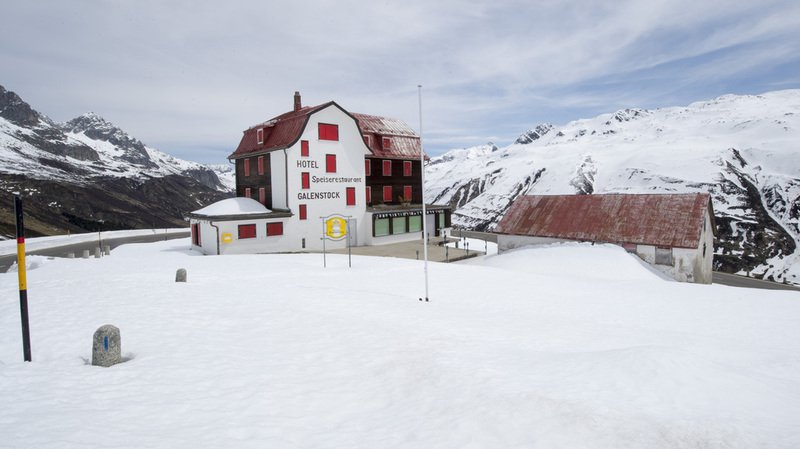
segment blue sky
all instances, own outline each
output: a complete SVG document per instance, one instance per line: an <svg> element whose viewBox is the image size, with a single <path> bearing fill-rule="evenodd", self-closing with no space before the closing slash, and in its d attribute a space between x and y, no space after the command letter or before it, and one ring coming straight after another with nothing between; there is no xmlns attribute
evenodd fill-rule
<svg viewBox="0 0 800 449"><path fill-rule="evenodd" d="M418 129L417 84L423 84L424 143L429 154L493 141L499 145L508 144L527 129L545 121L558 124L628 107L656 107L682 105L726 94L755 94L773 90L800 88L800 2L794 1L569 1L312 1L308 2L254 1L200 2L143 0L139 1L4 2L0 42L0 84L24 97L33 107L60 122L93 110L149 145L188 160L223 164L246 127L291 109L293 91L300 91L305 105L334 100L350 111L400 118Z"/></svg>

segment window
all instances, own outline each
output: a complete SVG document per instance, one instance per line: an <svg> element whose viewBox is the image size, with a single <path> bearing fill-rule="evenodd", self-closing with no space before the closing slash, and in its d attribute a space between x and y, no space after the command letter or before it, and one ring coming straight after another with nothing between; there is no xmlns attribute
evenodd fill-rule
<svg viewBox="0 0 800 449"><path fill-rule="evenodd" d="M445 228L445 224L446 220L445 218L446 216L444 212L442 212L438 214L438 228Z"/></svg>
<svg viewBox="0 0 800 449"><path fill-rule="evenodd" d="M264 156L259 156L257 161L258 163L258 173L259 175L263 175L264 173Z"/></svg>
<svg viewBox="0 0 800 449"><path fill-rule="evenodd" d="M259 201L260 203L265 205L266 201L266 196L265 189L266 188L262 187L260 188L259 189Z"/></svg>
<svg viewBox="0 0 800 449"><path fill-rule="evenodd" d="M371 186L366 186L365 190L365 194L366 204L371 204L372 202L372 197L371 199L372 194L372 190Z"/></svg>
<svg viewBox="0 0 800 449"><path fill-rule="evenodd" d="M373 229L373 236L384 236L389 235L389 221L388 217L383 219L375 219Z"/></svg>
<svg viewBox="0 0 800 449"><path fill-rule="evenodd" d="M384 186L383 189L383 202L386 203L390 203L392 200L392 186Z"/></svg>
<svg viewBox="0 0 800 449"><path fill-rule="evenodd" d="M326 173L336 173L336 155L334 154L326 154Z"/></svg>
<svg viewBox="0 0 800 449"><path fill-rule="evenodd" d="M355 191L355 187L347 187L346 190L346 205L348 206L352 206L356 205Z"/></svg>
<svg viewBox="0 0 800 449"><path fill-rule="evenodd" d="M256 224L246 224L244 225L238 225L238 238L241 239L256 238Z"/></svg>
<svg viewBox="0 0 800 449"><path fill-rule="evenodd" d="M200 225L197 223L191 225L192 243L196 246L201 246Z"/></svg>
<svg viewBox="0 0 800 449"><path fill-rule="evenodd" d="M245 188L245 197L247 198L251 198L251 188Z"/></svg>
<svg viewBox="0 0 800 449"><path fill-rule="evenodd" d="M309 172L302 172L301 175L301 188L304 189L309 189L310 187L310 176Z"/></svg>
<svg viewBox="0 0 800 449"><path fill-rule="evenodd" d="M305 204L300 204L299 207L299 220L307 220L307 205Z"/></svg>
<svg viewBox="0 0 800 449"><path fill-rule="evenodd" d="M420 215L415 215L413 216L409 216L409 232L417 232L422 230L422 216Z"/></svg>
<svg viewBox="0 0 800 449"><path fill-rule="evenodd" d="M392 234L399 234L406 233L406 217L393 217L392 220Z"/></svg>
<svg viewBox="0 0 800 449"><path fill-rule="evenodd" d="M318 123L319 140L339 141L338 125L332 124Z"/></svg>
<svg viewBox="0 0 800 449"><path fill-rule="evenodd" d="M365 159L365 176L370 176L371 174L371 160L367 159Z"/></svg>
<svg viewBox="0 0 800 449"><path fill-rule="evenodd" d="M274 236L283 235L283 222L275 222L273 223L266 223L266 234L269 238L269 236Z"/></svg>
<svg viewBox="0 0 800 449"><path fill-rule="evenodd" d="M391 139L388 137L383 137L382 140L382 147L384 150L388 150L391 149Z"/></svg>
<svg viewBox="0 0 800 449"><path fill-rule="evenodd" d="M390 160L384 160L382 166L382 175L385 176L391 176L392 170L392 161Z"/></svg>
<svg viewBox="0 0 800 449"><path fill-rule="evenodd" d="M245 159L244 162L244 168L243 166L244 172L244 176L250 176L250 161L249 159Z"/></svg>
<svg viewBox="0 0 800 449"><path fill-rule="evenodd" d="M309 155L309 142L305 140L301 140L301 157L308 157Z"/></svg>
<svg viewBox="0 0 800 449"><path fill-rule="evenodd" d="M655 264L662 265L673 265L673 256L671 248L666 248L656 247L655 254Z"/></svg>
<svg viewBox="0 0 800 449"><path fill-rule="evenodd" d="M403 191L404 201L407 202L411 202L412 200L412 186L404 186Z"/></svg>
<svg viewBox="0 0 800 449"><path fill-rule="evenodd" d="M365 145L369 147L370 145L370 136L368 135L362 135Z"/></svg>
<svg viewBox="0 0 800 449"><path fill-rule="evenodd" d="M257 130L257 143L259 144L263 144L264 138L264 130L265 129L261 128Z"/></svg>
<svg viewBox="0 0 800 449"><path fill-rule="evenodd" d="M410 161L403 161L403 176L408 177L412 176L412 162Z"/></svg>

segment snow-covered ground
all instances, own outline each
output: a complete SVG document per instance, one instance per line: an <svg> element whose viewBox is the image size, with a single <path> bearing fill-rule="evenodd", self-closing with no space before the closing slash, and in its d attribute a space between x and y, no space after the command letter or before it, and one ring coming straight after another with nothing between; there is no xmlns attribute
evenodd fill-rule
<svg viewBox="0 0 800 449"><path fill-rule="evenodd" d="M190 252L188 239L122 246L103 259L44 259L28 273L33 363L22 362L16 274L0 274L0 448L146 447L151 448L555 448L800 448L800 293L666 282L649 272L622 250L609 246L568 245L515 251L461 264L430 264L430 304L417 301L424 287L421 261L353 256L353 268L348 270L346 256L328 255L328 269L323 269L320 254L203 256ZM121 328L123 355L131 359L110 369L89 366L92 332L107 322ZM177 268L188 269L188 284L173 282Z"/></svg>
<svg viewBox="0 0 800 449"><path fill-rule="evenodd" d="M167 228L165 229L125 230L115 231L109 231L40 237L26 239L26 251L32 251L69 245L77 243L106 240L111 238L130 237L145 235L166 235L189 232L188 228ZM16 239L9 239L0 241L0 255L16 254L17 250L17 243Z"/></svg>

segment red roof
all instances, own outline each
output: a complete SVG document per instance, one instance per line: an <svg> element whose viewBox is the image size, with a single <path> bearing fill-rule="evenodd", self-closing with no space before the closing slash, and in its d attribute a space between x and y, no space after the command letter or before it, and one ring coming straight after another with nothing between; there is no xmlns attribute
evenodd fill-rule
<svg viewBox="0 0 800 449"><path fill-rule="evenodd" d="M362 134L370 136L369 146L375 157L382 158L407 159L419 159L421 150L421 142L414 130L401 120L358 113L351 114L357 119ZM384 148L382 138L387 136L390 140L390 148Z"/></svg>
<svg viewBox="0 0 800 449"><path fill-rule="evenodd" d="M698 248L706 210L711 218L711 227L714 231L713 214L709 193L694 193L689 194L624 194L523 196L517 199L499 223L495 232L506 234L558 238L583 241L642 244L665 247Z"/></svg>
<svg viewBox="0 0 800 449"><path fill-rule="evenodd" d="M291 111L245 130L237 149L227 158L234 159L258 153L264 153L289 147L296 143L303 131L311 114L331 105L338 107L356 120L362 134L370 135L369 147L376 157L402 159L419 158L421 148L420 139L410 127L400 120L363 114L354 113L350 114L333 101L318 106L304 107L297 111ZM257 143L257 130L264 128L264 140L262 144ZM390 148L383 149L382 137L390 137Z"/></svg>

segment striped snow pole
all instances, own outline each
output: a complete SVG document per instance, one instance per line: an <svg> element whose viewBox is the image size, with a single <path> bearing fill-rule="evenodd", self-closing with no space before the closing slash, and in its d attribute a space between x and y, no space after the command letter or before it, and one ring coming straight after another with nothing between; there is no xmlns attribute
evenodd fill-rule
<svg viewBox="0 0 800 449"><path fill-rule="evenodd" d="M29 329L26 273L25 252L25 245L22 200L18 195L15 195L16 230L17 244L17 258L20 306L22 327L24 361L31 362L30 332Z"/></svg>

